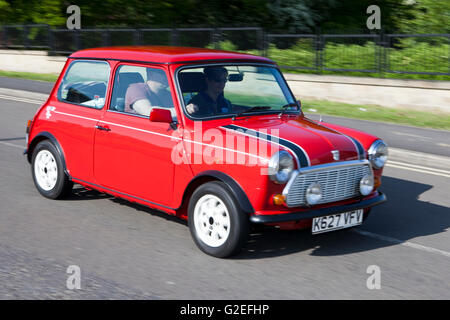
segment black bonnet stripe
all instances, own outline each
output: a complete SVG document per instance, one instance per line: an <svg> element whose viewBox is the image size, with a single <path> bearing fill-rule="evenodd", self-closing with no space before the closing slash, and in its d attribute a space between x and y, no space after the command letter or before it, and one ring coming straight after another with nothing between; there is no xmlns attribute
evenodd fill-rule
<svg viewBox="0 0 450 320"><path fill-rule="evenodd" d="M264 133L251 129L234 125L226 125L222 127L232 130L238 131L251 136L271 142L276 143L292 151L297 160L299 167L306 167L310 166L310 161L308 156L306 152L298 145L287 140Z"/></svg>
<svg viewBox="0 0 450 320"><path fill-rule="evenodd" d="M346 137L350 138L353 141L356 146L358 150L359 158L361 160L365 159L365 151L363 147L359 141L352 137L348 136Z"/></svg>

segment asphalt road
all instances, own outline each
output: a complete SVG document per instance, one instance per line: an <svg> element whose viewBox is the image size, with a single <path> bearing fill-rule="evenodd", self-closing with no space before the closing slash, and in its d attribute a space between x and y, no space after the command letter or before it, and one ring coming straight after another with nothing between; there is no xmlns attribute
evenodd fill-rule
<svg viewBox="0 0 450 320"><path fill-rule="evenodd" d="M148 208L136 205L76 186L73 195L67 200L54 201L43 198L34 187L28 163L23 155L25 122L32 117L39 105L0 99L0 279L0 299L264 299L450 299L450 197L450 177L406 168L386 167L381 190L387 194L388 202L375 208L366 223L359 228L313 236L307 231L282 231L275 229L258 230L253 233L245 250L237 258L224 260L209 257L196 248L185 223ZM68 290L65 284L70 275L66 272L70 265L79 266L81 271L81 290ZM378 266L381 273L381 288L372 290L367 287L368 266ZM386 135L388 129L397 130L396 125L384 129ZM435 131L425 129L426 134L433 135ZM436 132L445 136L449 132Z"/></svg>

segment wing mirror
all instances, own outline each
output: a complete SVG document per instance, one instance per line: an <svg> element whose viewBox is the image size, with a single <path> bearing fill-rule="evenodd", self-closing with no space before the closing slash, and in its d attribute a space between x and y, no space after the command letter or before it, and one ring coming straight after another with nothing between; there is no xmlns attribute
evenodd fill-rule
<svg viewBox="0 0 450 320"><path fill-rule="evenodd" d="M153 108L150 114L149 119L151 122L156 122L169 123L172 129L176 130L178 125L177 121L173 121L172 115L170 111L166 109L157 108Z"/></svg>
<svg viewBox="0 0 450 320"><path fill-rule="evenodd" d="M149 116L150 121L155 122L172 123L172 116L170 111L166 109L154 108L153 108L150 114L150 118Z"/></svg>

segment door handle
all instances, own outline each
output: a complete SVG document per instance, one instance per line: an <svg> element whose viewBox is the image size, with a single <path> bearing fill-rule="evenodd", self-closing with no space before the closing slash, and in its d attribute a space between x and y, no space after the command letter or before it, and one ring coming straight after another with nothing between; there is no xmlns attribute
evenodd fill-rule
<svg viewBox="0 0 450 320"><path fill-rule="evenodd" d="M106 131L111 131L111 129L107 127L99 126L101 125L96 125L95 128L99 130Z"/></svg>

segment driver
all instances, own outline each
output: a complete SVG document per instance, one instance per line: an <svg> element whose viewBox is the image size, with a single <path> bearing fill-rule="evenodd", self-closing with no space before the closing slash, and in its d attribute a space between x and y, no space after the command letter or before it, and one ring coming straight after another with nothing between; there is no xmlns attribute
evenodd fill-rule
<svg viewBox="0 0 450 320"><path fill-rule="evenodd" d="M203 71L205 78L207 87L206 90L199 92L196 96L191 99L186 107L188 113L193 116L211 116L220 114L229 113L232 111L232 105L230 101L225 98L223 93L228 77L228 72L226 68L222 67L206 67Z"/></svg>

